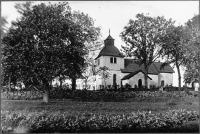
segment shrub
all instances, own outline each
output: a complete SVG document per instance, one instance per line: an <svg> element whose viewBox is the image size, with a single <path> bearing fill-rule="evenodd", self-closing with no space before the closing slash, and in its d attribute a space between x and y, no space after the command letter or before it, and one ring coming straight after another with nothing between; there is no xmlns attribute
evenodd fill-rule
<svg viewBox="0 0 200 134"><path fill-rule="evenodd" d="M191 111L184 109L180 109L176 110L171 110L165 113L161 114L162 113L156 114L152 114L146 111L142 111L134 112L130 114L126 115L123 114L119 115L107 115L88 113L82 113L78 115L71 115L70 113L57 111L58 112L50 112L44 111L40 112L12 111L14 112L5 111L1 111L2 116L1 117L2 125L1 129L2 133L11 132L20 126L21 127L28 128L27 132L28 131L32 133L36 133L38 132L42 133L65 132L65 133L70 132L146 132L150 132L172 130L190 121L199 120L199 115L195 111Z"/></svg>
<svg viewBox="0 0 200 134"><path fill-rule="evenodd" d="M172 98L177 99L183 99L187 96L194 97L198 97L198 92L194 92L194 93L190 91L187 92L183 91L172 91L168 92L164 91L158 91L158 89L153 89L149 90L145 89L139 89L129 88L128 92L127 90L122 92L121 90L115 91L107 90L109 91L102 90L104 91L98 91L78 90L74 90L76 91L68 90L62 90L64 91L56 90L52 90L50 93L50 99L62 99L60 98L66 99L70 99L84 101L113 101L117 102L122 101L128 101L129 97L134 99L134 101L141 100L141 99L145 101L167 101L167 100ZM28 91L22 91L18 92L5 92L1 93L1 99L14 100L31 100L42 99L42 93L38 92ZM145 91L140 91L143 90Z"/></svg>

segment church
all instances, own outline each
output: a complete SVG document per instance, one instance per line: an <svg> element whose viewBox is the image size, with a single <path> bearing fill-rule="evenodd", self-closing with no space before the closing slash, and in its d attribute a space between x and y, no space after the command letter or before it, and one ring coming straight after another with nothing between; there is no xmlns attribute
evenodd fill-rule
<svg viewBox="0 0 200 134"><path fill-rule="evenodd" d="M119 85L120 87L126 85L126 83L130 85L131 85L132 88L137 87L141 87L145 85L144 76L144 66L136 63L136 59L127 59L118 49L114 44L114 39L113 39L110 34L104 41L104 46L103 48L95 59L99 68L105 66L109 68L110 75L106 81L106 85ZM166 66L162 69L160 69L162 62L154 62L149 66L148 73L148 89L152 86L160 86L173 85L173 75L174 71L172 67L170 65ZM105 85L104 80L103 80L101 75L96 75L96 81L95 85L96 89L99 89Z"/></svg>

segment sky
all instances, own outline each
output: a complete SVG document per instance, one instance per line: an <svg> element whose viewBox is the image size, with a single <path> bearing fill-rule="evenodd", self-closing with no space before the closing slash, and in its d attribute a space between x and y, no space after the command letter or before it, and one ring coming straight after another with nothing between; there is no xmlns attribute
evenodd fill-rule
<svg viewBox="0 0 200 134"><path fill-rule="evenodd" d="M101 30L102 40L106 39L109 34L109 28L110 30L110 34L115 40L115 46L120 49L124 43L119 36L123 29L128 23L130 19L135 19L136 14L141 13L148 14L149 12L149 16L155 17L159 16L163 16L167 19L171 19L176 22L175 25L183 25L190 19L195 15L199 14L199 1L69 1L69 5L71 6L72 10L80 11L87 14L95 20L95 26L100 26ZM15 20L19 15L14 7L14 6L17 1L3 1L1 5L1 15L7 17L8 25L9 28L11 21ZM178 85L177 79L178 79L176 68L174 68L175 73L174 76L174 81L173 85L176 86ZM34 3L40 3L43 1L36 1ZM55 3L59 1L53 1L50 3ZM44 1L42 2L47 3L49 1ZM182 72L183 75L183 71Z"/></svg>

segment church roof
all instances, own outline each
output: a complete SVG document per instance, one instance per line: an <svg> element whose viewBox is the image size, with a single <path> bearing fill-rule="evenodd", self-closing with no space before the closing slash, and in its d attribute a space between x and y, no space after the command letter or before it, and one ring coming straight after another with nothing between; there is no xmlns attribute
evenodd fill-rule
<svg viewBox="0 0 200 134"><path fill-rule="evenodd" d="M121 80L124 80L129 79L140 72L144 73L143 74L145 73L141 70L139 70L134 72L133 72L123 77ZM151 81L152 79L152 78L148 76L147 76Z"/></svg>
<svg viewBox="0 0 200 134"><path fill-rule="evenodd" d="M114 40L110 35L105 39L108 40L109 39Z"/></svg>
<svg viewBox="0 0 200 134"><path fill-rule="evenodd" d="M165 66L162 70L161 67L162 63L163 64L162 62L154 62L155 67L157 68L160 73L175 73L173 69L170 65Z"/></svg>
<svg viewBox="0 0 200 134"><path fill-rule="evenodd" d="M137 63L135 62L138 60L130 59L124 59L125 61L124 60L125 68L120 70L123 72L121 73L130 73L135 72L139 70L140 70L144 71L144 67L143 63L142 65L140 65ZM162 69L160 69L162 62L155 62L151 64L148 69L148 74L154 74L158 75L160 73L174 73L174 71L172 67L170 65L166 66Z"/></svg>
<svg viewBox="0 0 200 134"><path fill-rule="evenodd" d="M95 60L101 56L111 56L120 57L124 57L124 55L119 51L117 47L114 46L114 40L110 35L105 39L107 40L104 40L105 47L104 45L103 49L102 49L99 54L95 59Z"/></svg>

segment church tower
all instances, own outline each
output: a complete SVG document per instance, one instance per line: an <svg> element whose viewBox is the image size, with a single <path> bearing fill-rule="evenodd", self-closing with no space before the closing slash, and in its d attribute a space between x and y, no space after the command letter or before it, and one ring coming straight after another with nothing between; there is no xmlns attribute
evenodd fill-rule
<svg viewBox="0 0 200 134"><path fill-rule="evenodd" d="M109 68L110 72L110 76L106 81L106 86L111 85L111 86L116 85L121 85L121 69L125 68L124 67L124 57L125 57L118 49L114 44L114 40L111 36L109 31L109 35L104 41L104 46L103 48L95 59L96 60L99 67L101 67L105 66ZM100 86L105 86L105 84L102 78L102 77L97 75L96 78L96 89L100 89Z"/></svg>
<svg viewBox="0 0 200 134"><path fill-rule="evenodd" d="M102 50L101 50L99 54L95 59L96 60L97 60L98 65L102 67L105 66L106 66L111 70L119 70L119 72L121 68L124 68L124 56L118 49L114 44L114 40L111 36L110 33L109 35L104 41L104 46Z"/></svg>

